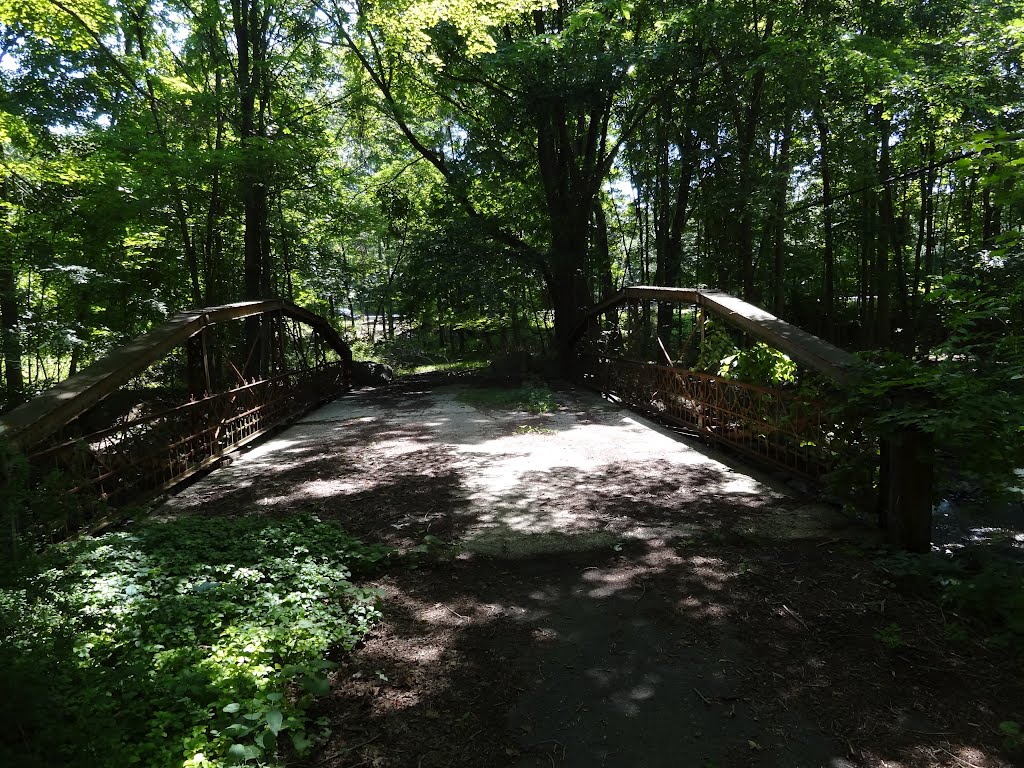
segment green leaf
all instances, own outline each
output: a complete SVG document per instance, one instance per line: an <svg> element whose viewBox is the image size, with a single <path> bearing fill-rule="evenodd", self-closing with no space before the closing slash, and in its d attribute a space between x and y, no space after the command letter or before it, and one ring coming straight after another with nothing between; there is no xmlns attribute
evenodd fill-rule
<svg viewBox="0 0 1024 768"><path fill-rule="evenodd" d="M225 713L232 714L237 713L240 709L240 704L236 701L225 706L222 711Z"/></svg>
<svg viewBox="0 0 1024 768"><path fill-rule="evenodd" d="M308 738L304 732L300 731L292 733L292 742L295 749L298 754L301 755L305 754L313 744L313 740Z"/></svg>
<svg viewBox="0 0 1024 768"><path fill-rule="evenodd" d="M258 747L254 745L233 744L227 751L227 762L233 764L240 763L259 758L262 754L262 750Z"/></svg>
<svg viewBox="0 0 1024 768"><path fill-rule="evenodd" d="M302 680L302 685L305 690L316 696L322 696L329 693L330 687L328 679L322 676L307 676Z"/></svg>
<svg viewBox="0 0 1024 768"><path fill-rule="evenodd" d="M269 730L276 736L279 732L283 723L283 715L280 710L275 709L268 712L265 717L266 722Z"/></svg>

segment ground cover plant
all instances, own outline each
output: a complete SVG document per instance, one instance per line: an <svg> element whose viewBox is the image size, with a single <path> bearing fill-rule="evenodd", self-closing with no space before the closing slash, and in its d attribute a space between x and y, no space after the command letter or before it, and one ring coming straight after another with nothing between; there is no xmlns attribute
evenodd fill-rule
<svg viewBox="0 0 1024 768"><path fill-rule="evenodd" d="M304 514L286 520L230 517L147 520L125 530L79 540L54 548L30 571L0 589L0 689L21 693L3 698L0 714L7 725L0 733L0 764L27 766L194 766L198 768L253 762L280 765L284 755L302 755L327 734L324 722L313 719L307 710L316 696L328 692L329 650L350 650L379 618L375 593L352 584L352 573L368 571L389 557L389 549L361 544L336 525Z"/></svg>
<svg viewBox="0 0 1024 768"><path fill-rule="evenodd" d="M544 384L524 384L523 386L512 388L494 388L469 390L458 395L458 400L475 407L497 410L502 409L527 411L534 414L549 413L558 408L554 393Z"/></svg>

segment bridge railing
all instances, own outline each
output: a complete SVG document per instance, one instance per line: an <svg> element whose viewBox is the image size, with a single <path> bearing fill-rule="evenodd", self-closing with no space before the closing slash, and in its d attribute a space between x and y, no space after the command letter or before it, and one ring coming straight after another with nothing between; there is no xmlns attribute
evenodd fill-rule
<svg viewBox="0 0 1024 768"><path fill-rule="evenodd" d="M744 301L720 292L700 289L633 286L601 302L587 311L570 337L584 383L621 398L629 406L695 430L705 441L726 445L752 457L804 476L817 477L841 466L849 477L858 477L866 490L875 487L877 513L891 544L921 553L930 549L932 499L934 484L934 449L931 436L914 427L896 428L891 434L869 435L860 424L844 424L834 413L843 409L827 407L784 388L765 388L694 371L675 365L668 349L681 340L684 347L704 338L707 314L747 337L784 352L791 360L826 384L822 389L838 407L845 387L855 386L871 373L853 355ZM678 336L685 325L692 329L688 339L672 338L673 328ZM646 362L623 359L622 354L648 357Z"/></svg>
<svg viewBox="0 0 1024 768"><path fill-rule="evenodd" d="M28 461L27 485L53 497L50 514L29 504L25 512L14 511L13 529L45 539L58 539L95 525L113 509L149 498L217 462L221 457L346 390L351 384L351 351L325 320L287 302L276 300L209 308L180 314L133 342L114 351L74 377L0 418L0 427Z"/></svg>
<svg viewBox="0 0 1024 768"><path fill-rule="evenodd" d="M805 477L816 478L833 469L846 446L827 416L827 404L786 391L745 383L691 370L626 359L584 354L578 356L583 383L605 395L612 395L631 408L693 431L698 437L711 444L723 445L755 459Z"/></svg>
<svg viewBox="0 0 1024 768"><path fill-rule="evenodd" d="M631 286L590 309L573 335L573 350L584 384L620 399L626 405L692 431L705 442L729 448L758 461L807 478L819 478L845 463L862 445L854 445L857 436L837 421L830 404L822 397L810 397L793 387L761 385L691 369L679 361L705 357L704 340L710 317L732 329L734 344L738 334L786 353L803 373L812 372L814 379L841 387L857 376L858 362L848 353L745 302L720 292L694 289Z"/></svg>

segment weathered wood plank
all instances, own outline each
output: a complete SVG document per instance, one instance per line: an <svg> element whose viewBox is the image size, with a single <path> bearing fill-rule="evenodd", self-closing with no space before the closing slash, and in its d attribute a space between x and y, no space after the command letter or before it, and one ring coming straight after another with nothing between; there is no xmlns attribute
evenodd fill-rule
<svg viewBox="0 0 1024 768"><path fill-rule="evenodd" d="M842 383L849 382L855 377L858 360L853 355L798 327L790 324L751 304L725 293L714 291L697 291L697 302L729 323L756 338L783 351L795 361L824 374Z"/></svg>

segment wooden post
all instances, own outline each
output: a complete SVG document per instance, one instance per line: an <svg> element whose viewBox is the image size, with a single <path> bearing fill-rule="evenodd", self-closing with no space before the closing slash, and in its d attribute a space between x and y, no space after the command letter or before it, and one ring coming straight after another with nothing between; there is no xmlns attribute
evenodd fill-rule
<svg viewBox="0 0 1024 768"><path fill-rule="evenodd" d="M885 524L889 544L908 551L924 553L931 550L932 500L934 488L934 441L933 436L919 429L908 427L900 430L887 440L888 446L882 457L888 465L886 517Z"/></svg>
<svg viewBox="0 0 1024 768"><path fill-rule="evenodd" d="M209 376L206 356L205 331L201 331L188 338L186 345L187 371L187 385L189 393L193 398L198 399L204 397L209 391Z"/></svg>

